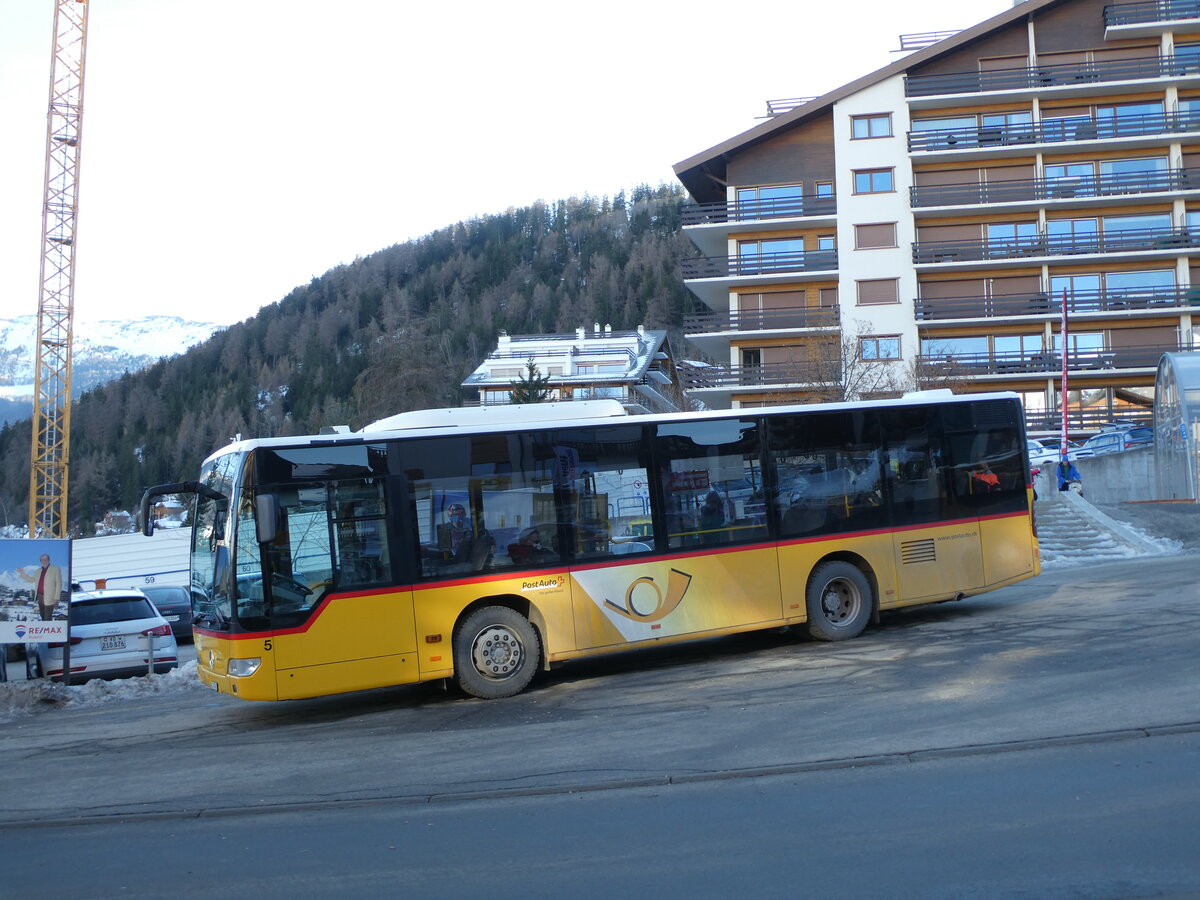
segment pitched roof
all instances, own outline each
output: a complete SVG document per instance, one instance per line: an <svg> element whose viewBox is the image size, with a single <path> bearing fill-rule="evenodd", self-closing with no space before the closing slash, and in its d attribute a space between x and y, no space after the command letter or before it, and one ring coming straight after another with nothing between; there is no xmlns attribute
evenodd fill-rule
<svg viewBox="0 0 1200 900"><path fill-rule="evenodd" d="M874 84L944 55L991 34L1040 10L1063 3L1070 0L1025 0L1005 11L842 86L674 165L673 170L691 195L699 201L724 199L725 166L729 157L795 126L829 112L837 101Z"/></svg>

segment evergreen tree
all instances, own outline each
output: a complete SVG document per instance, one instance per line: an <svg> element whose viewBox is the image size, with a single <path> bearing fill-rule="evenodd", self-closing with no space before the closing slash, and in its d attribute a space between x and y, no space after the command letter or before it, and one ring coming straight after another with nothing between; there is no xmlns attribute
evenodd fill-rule
<svg viewBox="0 0 1200 900"><path fill-rule="evenodd" d="M551 395L549 375L543 375L531 356L526 363L526 370L523 377L515 381L508 383L511 389L511 403L518 404L539 403L548 401Z"/></svg>

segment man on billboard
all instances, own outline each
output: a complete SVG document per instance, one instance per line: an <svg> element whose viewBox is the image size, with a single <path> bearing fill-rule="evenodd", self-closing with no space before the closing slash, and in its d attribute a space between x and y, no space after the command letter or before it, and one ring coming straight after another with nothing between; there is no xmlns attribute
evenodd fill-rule
<svg viewBox="0 0 1200 900"><path fill-rule="evenodd" d="M42 620L47 621L52 620L54 611L60 600L62 589L62 581L61 568L57 565L52 565L49 554L42 553L39 560L40 566L36 574L30 575L24 570L20 570L21 577L27 581L36 584L35 593L35 599L41 613Z"/></svg>

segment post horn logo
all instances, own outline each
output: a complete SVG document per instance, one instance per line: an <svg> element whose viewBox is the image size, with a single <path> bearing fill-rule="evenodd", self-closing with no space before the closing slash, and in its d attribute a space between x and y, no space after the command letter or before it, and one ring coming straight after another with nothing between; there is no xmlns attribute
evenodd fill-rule
<svg viewBox="0 0 1200 900"><path fill-rule="evenodd" d="M676 569L670 569L665 597L661 588L652 576L643 576L634 580L627 589L624 607L606 598L605 604L618 614L633 621L649 623L656 622L666 617L680 605L692 579L691 575ZM643 606L652 594L655 606L647 612L643 612L636 601L641 599Z"/></svg>

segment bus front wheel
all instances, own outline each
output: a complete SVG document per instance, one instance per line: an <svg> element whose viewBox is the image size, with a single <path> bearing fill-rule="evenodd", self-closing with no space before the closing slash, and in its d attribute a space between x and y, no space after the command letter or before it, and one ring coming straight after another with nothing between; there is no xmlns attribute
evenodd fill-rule
<svg viewBox="0 0 1200 900"><path fill-rule="evenodd" d="M492 606L475 610L460 626L454 639L454 661L458 683L466 693L482 699L497 699L515 695L527 686L535 673L540 657L540 644L536 631L527 619L519 613L507 607Z"/></svg>
<svg viewBox="0 0 1200 900"><path fill-rule="evenodd" d="M849 639L857 636L864 630L871 616L873 605L873 594L868 580L861 570L848 562L832 561L816 567L809 581L806 597L809 635L817 640L836 641Z"/></svg>

